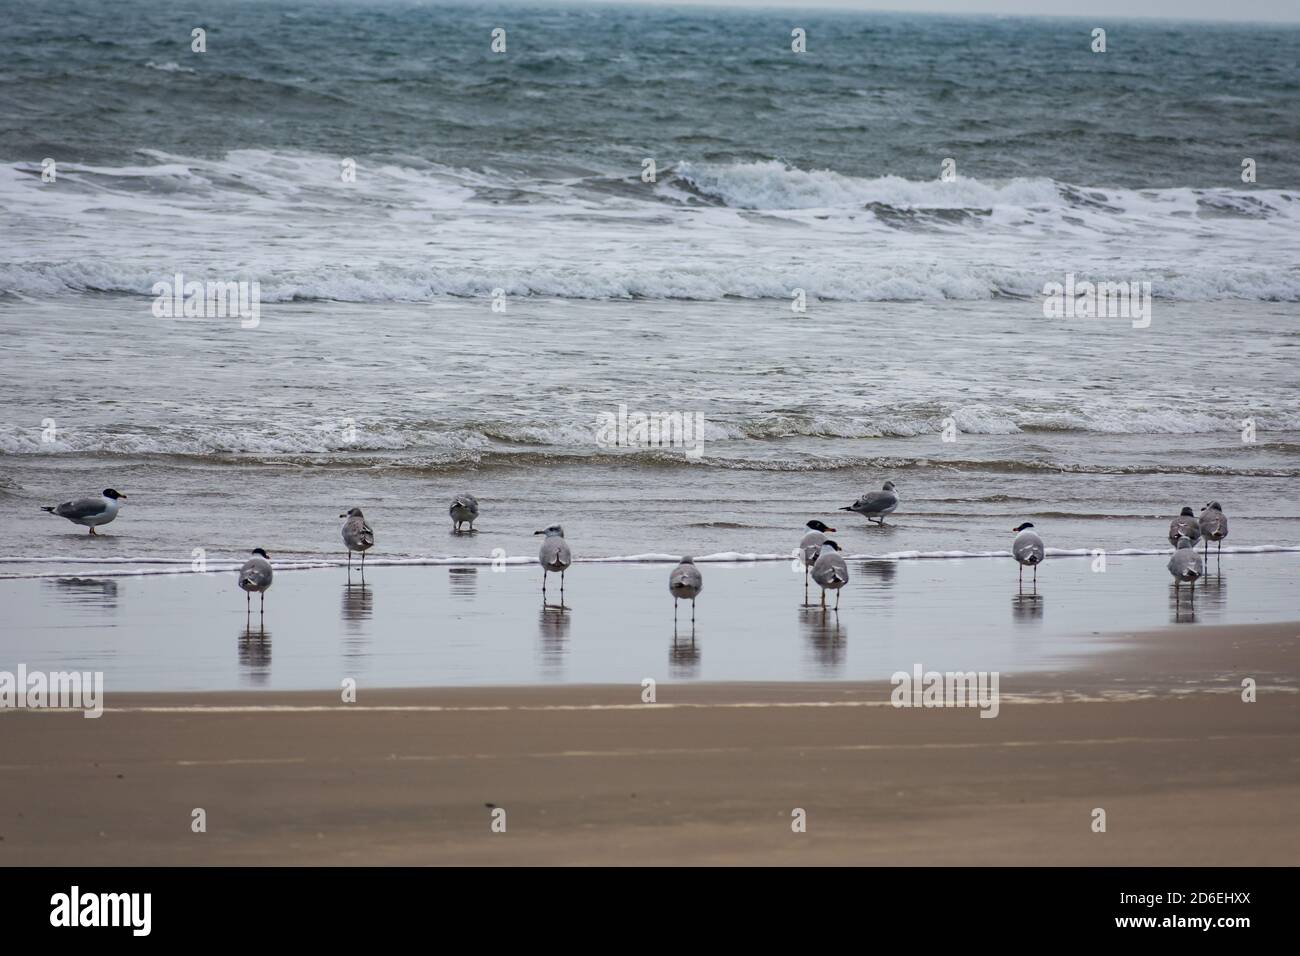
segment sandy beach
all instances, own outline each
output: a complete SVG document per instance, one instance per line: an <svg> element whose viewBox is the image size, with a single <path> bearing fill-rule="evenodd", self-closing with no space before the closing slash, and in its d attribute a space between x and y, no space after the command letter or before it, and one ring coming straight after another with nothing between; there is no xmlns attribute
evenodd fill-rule
<svg viewBox="0 0 1300 956"><path fill-rule="evenodd" d="M346 706L335 693L117 694L97 721L69 712L3 712L5 754L0 773L0 862L7 864L964 864L1279 865L1293 863L1300 848L1297 675L1300 623L1135 633L1088 671L1044 672L1004 681L999 716L982 720L975 710L894 708L885 683L660 684L655 704L642 704L640 685L363 691ZM1244 676L1258 681L1258 701L1244 704L1238 688ZM191 832L194 808L206 811L207 832ZM1091 831L1094 808L1107 812L1106 833ZM791 831L794 809L806 810L806 833ZM505 832L492 832L493 809L505 810Z"/></svg>

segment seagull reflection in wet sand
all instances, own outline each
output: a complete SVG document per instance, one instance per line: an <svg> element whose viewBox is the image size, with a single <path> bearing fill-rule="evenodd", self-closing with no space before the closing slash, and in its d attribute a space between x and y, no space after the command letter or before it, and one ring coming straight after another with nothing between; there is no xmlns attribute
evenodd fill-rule
<svg viewBox="0 0 1300 956"><path fill-rule="evenodd" d="M833 609L826 609L814 605L800 610L799 616L804 638L809 644L813 658L823 672L829 674L841 672L844 666L847 640L847 629L842 625Z"/></svg>
<svg viewBox="0 0 1300 956"><path fill-rule="evenodd" d="M355 584L349 582L343 586L342 594L341 615L343 620L351 624L357 624L369 620L373 613L374 592L372 588L363 583Z"/></svg>
<svg viewBox="0 0 1300 956"><path fill-rule="evenodd" d="M119 587L118 582L111 579L103 579L71 577L57 579L53 582L63 599L71 603L106 609L116 609Z"/></svg>
<svg viewBox="0 0 1300 956"><path fill-rule="evenodd" d="M1035 591L1018 591L1012 598L1012 608L1013 620L1019 622L1025 622L1043 619L1044 609L1044 597Z"/></svg>
<svg viewBox="0 0 1300 956"><path fill-rule="evenodd" d="M477 579L478 569L473 567L450 567L448 571L448 576L450 592L453 596L473 599L477 595Z"/></svg>
<svg viewBox="0 0 1300 956"><path fill-rule="evenodd" d="M269 681L272 649L270 631L259 625L247 624L240 632L238 642L238 661L241 667L245 669L250 682L256 684L264 684Z"/></svg>
<svg viewBox="0 0 1300 956"><path fill-rule="evenodd" d="M549 676L559 676L562 672L569 635L571 618L567 613L553 613L554 609L544 606L539 612L538 624L539 644L539 655L543 671Z"/></svg>
<svg viewBox="0 0 1300 956"><path fill-rule="evenodd" d="M675 621L673 635L669 651L669 662L674 676L688 677L693 676L698 669L701 659L701 651L696 641L696 629L693 621L688 635L679 633Z"/></svg>

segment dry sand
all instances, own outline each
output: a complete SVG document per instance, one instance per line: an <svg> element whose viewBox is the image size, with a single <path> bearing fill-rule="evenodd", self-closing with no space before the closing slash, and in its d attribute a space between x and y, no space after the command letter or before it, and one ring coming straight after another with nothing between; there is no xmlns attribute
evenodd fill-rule
<svg viewBox="0 0 1300 956"><path fill-rule="evenodd" d="M1300 624L1173 630L1130 636L1081 671L1003 676L1001 716L983 720L971 709L913 710L888 707L888 684L660 684L656 705L641 705L639 685L363 691L353 706L324 691L114 695L98 721L72 713L10 711L0 714L0 864L185 864L1294 864L1300 851L1300 699L1295 691ZM1261 685L1257 703L1242 702L1239 682L1250 675ZM206 810L207 833L191 832L193 808ZM807 811L807 833L791 832L793 809ZM506 833L491 832L493 807L505 810ZM1106 833L1091 831L1094 807L1107 814Z"/></svg>

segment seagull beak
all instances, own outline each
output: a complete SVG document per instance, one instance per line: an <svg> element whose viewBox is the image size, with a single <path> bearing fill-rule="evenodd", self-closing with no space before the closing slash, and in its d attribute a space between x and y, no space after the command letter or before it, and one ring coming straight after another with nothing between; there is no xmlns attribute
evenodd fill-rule
<svg viewBox="0 0 1300 956"><path fill-rule="evenodd" d="M347 517L347 513L343 513L338 516L341 518Z"/></svg>
<svg viewBox="0 0 1300 956"><path fill-rule="evenodd" d="M127 496L124 494L119 494L118 497L122 500L126 500Z"/></svg>
<svg viewBox="0 0 1300 956"><path fill-rule="evenodd" d="M545 533L544 530L539 530L532 533L536 536L537 535L541 535Z"/></svg>
<svg viewBox="0 0 1300 956"><path fill-rule="evenodd" d="M834 533L838 530L837 529L833 528L828 528L828 531Z"/></svg>

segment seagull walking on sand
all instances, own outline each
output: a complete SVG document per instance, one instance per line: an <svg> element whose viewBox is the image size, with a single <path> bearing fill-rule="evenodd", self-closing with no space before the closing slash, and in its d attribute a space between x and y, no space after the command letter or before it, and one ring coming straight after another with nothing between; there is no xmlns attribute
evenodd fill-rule
<svg viewBox="0 0 1300 956"><path fill-rule="evenodd" d="M805 570L805 604L807 604L808 583L810 570L816 561L822 544L827 540L827 533L835 533L836 529L828 526L819 520L814 519L806 522L806 527L810 529L801 540L799 546L801 557Z"/></svg>
<svg viewBox="0 0 1300 956"><path fill-rule="evenodd" d="M1221 541L1228 536L1228 520L1219 502L1214 501L1207 504L1199 518L1199 528L1205 542L1205 556L1208 560L1208 544L1212 541L1218 542L1217 554L1221 555Z"/></svg>
<svg viewBox="0 0 1300 956"><path fill-rule="evenodd" d="M43 506L41 510L67 519L78 525L89 527L89 535L97 535L95 528L111 522L116 518L120 506L119 501L126 501L126 496L109 487L103 491L101 496L84 498L68 501L56 506Z"/></svg>
<svg viewBox="0 0 1300 956"><path fill-rule="evenodd" d="M1174 518L1170 524L1168 537L1171 545L1177 548L1179 539L1186 536L1195 545L1201 536L1201 532L1198 520L1190 507L1183 507L1179 516Z"/></svg>
<svg viewBox="0 0 1300 956"><path fill-rule="evenodd" d="M448 510L453 521L453 533L459 533L461 524L468 523L470 532L474 532L473 523L477 518L479 513L479 507L477 499L472 495L465 493L455 495Z"/></svg>
<svg viewBox="0 0 1300 956"><path fill-rule="evenodd" d="M1037 567L1045 558L1045 548L1041 538L1033 529L1033 524L1026 522L1013 529L1017 533L1012 545L1012 553L1020 566L1019 580L1023 584L1023 568L1028 565L1034 569L1033 583L1036 583L1036 575Z"/></svg>
<svg viewBox="0 0 1300 956"><path fill-rule="evenodd" d="M273 569L269 561L269 557L263 549L257 548L251 552L253 556L242 565L239 573L238 586L246 592L246 604L249 614L251 614L251 593L258 592L261 596L260 612L264 615L264 593L272 585Z"/></svg>
<svg viewBox="0 0 1300 956"><path fill-rule="evenodd" d="M846 562L840 554L840 546L834 540L826 539L820 547L819 553L811 573L812 578L822 588L821 601L822 608L826 606L825 590L830 589L836 590L836 599L834 609L838 610L840 591L849 581L849 574Z"/></svg>
<svg viewBox="0 0 1300 956"><path fill-rule="evenodd" d="M361 509L355 507L338 517L347 519L342 527L342 537L347 550L348 566L349 574L351 563L351 553L358 551L361 555L361 567L364 574L365 552L374 545L374 533L364 518Z"/></svg>
<svg viewBox="0 0 1300 956"><path fill-rule="evenodd" d="M893 512L898 506L899 498L895 491L895 484L891 481L886 481L880 492L866 492L851 505L838 509L861 514L869 520L876 519L878 524L883 527L885 516Z"/></svg>
<svg viewBox="0 0 1300 956"><path fill-rule="evenodd" d="M669 589L674 598L674 623L677 618L677 607L679 599L690 599L692 604L692 625L695 621L695 599L702 590L703 585L701 573L694 563L693 556L683 556L679 565L671 571L669 579Z"/></svg>
<svg viewBox="0 0 1300 956"><path fill-rule="evenodd" d="M1177 603L1181 582L1186 581L1190 583L1192 601L1194 602L1195 581L1204 574L1204 565L1201 556L1196 553L1194 543L1190 537L1182 535L1177 542L1175 551L1167 566L1175 580L1176 598Z"/></svg>
<svg viewBox="0 0 1300 956"><path fill-rule="evenodd" d="M565 539L562 526L555 524L533 533L546 536L539 551L539 562L544 569L543 584L543 597L545 602L547 577L552 572L558 572L561 576L561 605L563 605L564 583L564 572L572 563L571 551Z"/></svg>

